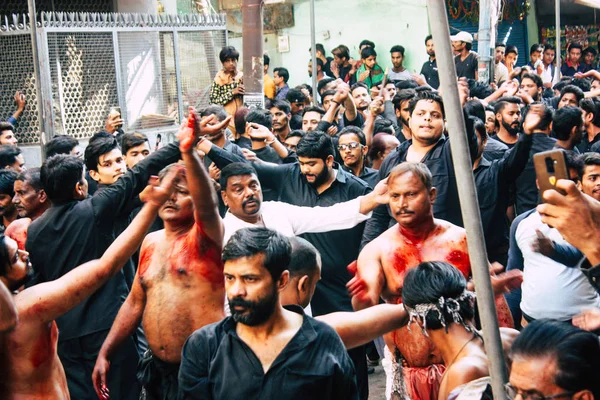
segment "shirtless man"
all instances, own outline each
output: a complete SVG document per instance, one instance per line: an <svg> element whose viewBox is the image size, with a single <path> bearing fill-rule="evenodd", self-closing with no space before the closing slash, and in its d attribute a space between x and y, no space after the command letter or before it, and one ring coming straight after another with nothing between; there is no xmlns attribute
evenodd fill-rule
<svg viewBox="0 0 600 400"><path fill-rule="evenodd" d="M195 330L224 318L224 308L225 292L221 257L223 226L218 210L218 201L210 179L192 144L200 135L199 116L192 110L186 124L179 133L181 154L185 164L186 178L177 181L173 197L159 210L159 215L164 222L165 229L148 234L142 245L139 266L131 291L121 309L99 353L93 373L93 384L98 395L105 400L109 397L106 381L111 359L118 350L120 344L142 323L150 349L141 361L142 381L147 398L177 399L177 377L183 344Z"/></svg>
<svg viewBox="0 0 600 400"><path fill-rule="evenodd" d="M396 304L401 303L403 282L407 269L416 267L420 262L444 260L456 267L468 279L471 272L465 230L448 222L433 218L433 205L436 195L436 190L432 185L432 176L425 164L405 162L393 168L388 179L389 204L391 212L398 224L393 226L367 245L359 255L356 275L348 284L354 309L358 310L377 305L381 296L387 303ZM407 394L413 399L436 399L439 387L439 381L444 370L441 357L435 353L431 342L417 329L409 331L406 327L384 335L387 359L392 358L392 368L395 363L402 364L403 368L395 368L400 375L392 377L392 383L388 372L387 394L391 393L392 398L404 398ZM402 374L407 388L402 383Z"/></svg>
<svg viewBox="0 0 600 400"><path fill-rule="evenodd" d="M58 339L58 329L54 320L80 303L105 284L109 279L120 271L125 262L136 250L142 241L147 230L155 218L159 207L171 197L171 189L175 175L174 173L163 181L162 187L154 187L148 196L149 201L128 228L116 239L99 260L90 261L72 270L56 280L35 285L19 292L13 297L18 313L18 321L15 329L9 333L0 334L0 391L3 399L52 400L61 400L70 399L65 373L56 351ZM12 290L20 289L33 273L27 252L20 250L14 240L4 235L0 235L0 281ZM85 182L83 164L81 178Z"/></svg>

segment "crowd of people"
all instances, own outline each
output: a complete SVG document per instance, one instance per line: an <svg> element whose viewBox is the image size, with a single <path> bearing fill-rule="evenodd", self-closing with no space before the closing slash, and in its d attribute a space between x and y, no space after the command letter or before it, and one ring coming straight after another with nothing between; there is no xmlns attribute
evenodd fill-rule
<svg viewBox="0 0 600 400"><path fill-rule="evenodd" d="M323 45L317 45L316 72L319 98L313 98L310 85L289 88L289 70L278 66L269 77L269 57L264 55L266 110L243 107L244 86L236 49L228 45L219 52L223 67L210 88L210 106L188 110L175 142L152 148L144 133L123 133L120 115L110 115L103 130L93 135L83 151L71 136L57 136L44 145L45 161L40 168L27 168L13 130L27 99L16 93L17 112L0 127L0 358L0 394L6 399L369 399L368 370L380 362L386 372L386 398L418 400L492 398L490 374L476 304L476 296L448 134L467 136L509 382L505 386L507 398L600 400L600 251L597 244L600 230L600 73L591 66L597 53L572 42L560 74L554 72L555 48L533 45L528 66L516 67L516 46L496 45L495 83L478 83L478 62L471 34L461 32L451 37L466 132L447 132L433 38L423 40L428 58L418 75L404 68L405 48L397 44L390 49L392 69L380 68L374 43L366 39L359 45L361 60L353 60L346 45L335 47L328 58ZM557 188L540 192L532 156L552 149L562 150L569 176L554 183Z"/></svg>

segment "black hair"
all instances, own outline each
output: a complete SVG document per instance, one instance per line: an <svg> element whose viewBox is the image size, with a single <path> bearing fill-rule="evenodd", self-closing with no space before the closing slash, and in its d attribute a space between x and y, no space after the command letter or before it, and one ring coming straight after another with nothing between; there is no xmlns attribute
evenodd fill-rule
<svg viewBox="0 0 600 400"><path fill-rule="evenodd" d="M327 85L330 83L335 81L335 79L330 77L328 77L321 79L317 84L317 91L322 97L322 93Z"/></svg>
<svg viewBox="0 0 600 400"><path fill-rule="evenodd" d="M472 123L474 132L475 130L482 140L486 140L488 137L484 121L479 118L475 116L469 116L469 121L466 122L468 123Z"/></svg>
<svg viewBox="0 0 600 400"><path fill-rule="evenodd" d="M319 67L323 68L324 66L324 65L323 61L319 58L317 58L316 61L317 67ZM312 66L312 60L310 60L311 64Z"/></svg>
<svg viewBox="0 0 600 400"><path fill-rule="evenodd" d="M268 271L272 277L275 283L290 264L292 251L290 241L283 235L275 231L266 228L258 227L242 228L234 233L223 249L222 256L223 263L247 257L252 257L258 255L264 255L263 265Z"/></svg>
<svg viewBox="0 0 600 400"><path fill-rule="evenodd" d="M286 96L286 100L291 103L293 99L295 104L297 102L302 102L302 103L306 102L307 99L304 93L299 89L292 88L291 90L290 88Z"/></svg>
<svg viewBox="0 0 600 400"><path fill-rule="evenodd" d="M15 171L8 169L0 169L0 194L4 195L8 195L12 198L14 195L14 183L18 175Z"/></svg>
<svg viewBox="0 0 600 400"><path fill-rule="evenodd" d="M117 140L112 134L110 137L99 137L93 140L90 140L88 146L86 147L84 155L85 165L88 171L97 171L99 164L99 160L101 156L115 149L119 148Z"/></svg>
<svg viewBox="0 0 600 400"><path fill-rule="evenodd" d="M12 267L11 258L9 254L8 247L5 240L6 236L2 233L0 233L0 276L5 276L8 272L10 267Z"/></svg>
<svg viewBox="0 0 600 400"><path fill-rule="evenodd" d="M225 191L227 187L228 179L233 176L257 175L256 171L252 165L248 163L240 162L234 162L224 167L221 171L219 182L222 191Z"/></svg>
<svg viewBox="0 0 600 400"><path fill-rule="evenodd" d="M470 89L470 97L476 97L482 100L486 98L494 93L494 89L487 83L475 81L469 85Z"/></svg>
<svg viewBox="0 0 600 400"><path fill-rule="evenodd" d="M372 56L375 57L377 57L377 52L371 47L365 47L361 52L361 59L365 59Z"/></svg>
<svg viewBox="0 0 600 400"><path fill-rule="evenodd" d="M359 45L359 50L362 46L366 46L369 47L373 49L375 48L375 43L369 40L362 40Z"/></svg>
<svg viewBox="0 0 600 400"><path fill-rule="evenodd" d="M40 168L30 168L20 173L16 176L16 180L22 181L28 183L37 193L44 188L41 181L40 172Z"/></svg>
<svg viewBox="0 0 600 400"><path fill-rule="evenodd" d="M393 135L395 132L394 130L392 121L389 120L384 118L377 118L374 123L373 134L375 135L378 133L384 133Z"/></svg>
<svg viewBox="0 0 600 400"><path fill-rule="evenodd" d="M394 53L397 52L401 53L404 58L405 50L405 49L403 46L399 45L395 45L391 48L390 53Z"/></svg>
<svg viewBox="0 0 600 400"><path fill-rule="evenodd" d="M431 35L427 35L425 39L424 44L427 45L427 42L430 40L432 40L432 35L430 34Z"/></svg>
<svg viewBox="0 0 600 400"><path fill-rule="evenodd" d="M533 44L530 48L530 55L531 55L536 52L540 52L543 51L543 47L539 44Z"/></svg>
<svg viewBox="0 0 600 400"><path fill-rule="evenodd" d="M136 147L148 142L148 138L145 134L141 133L128 133L121 136L121 146L122 152L125 156L128 151L132 148Z"/></svg>
<svg viewBox="0 0 600 400"><path fill-rule="evenodd" d="M600 99L593 97L595 98L586 98L582 99L579 103L580 108L587 113L590 113L594 115L592 122L593 126L600 127Z"/></svg>
<svg viewBox="0 0 600 400"><path fill-rule="evenodd" d="M304 83L294 87L297 89L305 89L310 93L312 94L313 91L312 86L306 83Z"/></svg>
<svg viewBox="0 0 600 400"><path fill-rule="evenodd" d="M596 334L579 329L568 322L557 321L548 319L538 319L528 324L521 332L515 340L510 351L510 355L513 360L517 357L522 358L543 358L550 357L556 361L557 369L554 379L555 384L566 391L577 392L584 390L589 390L595 398L600 398L600 379L598 379L598 371L600 371L600 341Z"/></svg>
<svg viewBox="0 0 600 400"><path fill-rule="evenodd" d="M533 81L535 85L539 88L543 88L544 87L543 82L540 76L536 74L530 73L525 73L521 78L521 83L523 79L529 79Z"/></svg>
<svg viewBox="0 0 600 400"><path fill-rule="evenodd" d="M583 47L580 43L576 42L571 42L573 43L570 43L567 49L567 52L569 52L573 49L579 49L583 54Z"/></svg>
<svg viewBox="0 0 600 400"><path fill-rule="evenodd" d="M338 138L340 138L344 135L347 135L352 134L357 136L361 145L366 146L366 138L364 132L359 128L355 126L347 126L342 129L338 134Z"/></svg>
<svg viewBox="0 0 600 400"><path fill-rule="evenodd" d="M270 65L270 57L266 54L264 54L263 57L263 65Z"/></svg>
<svg viewBox="0 0 600 400"><path fill-rule="evenodd" d="M320 51L325 57L326 53L324 47L321 43L317 43L315 46L316 51ZM312 48L308 49L312 51Z"/></svg>
<svg viewBox="0 0 600 400"><path fill-rule="evenodd" d="M350 87L350 93L352 93L355 89L359 88L363 88L367 90L368 91L369 89L367 84L363 82L358 82L354 84Z"/></svg>
<svg viewBox="0 0 600 400"><path fill-rule="evenodd" d="M445 114L444 105L441 97L438 93L430 91L427 91L418 93L411 99L410 104L410 113L411 117L417 103L422 100L431 102L435 102L439 105L443 118L445 118Z"/></svg>
<svg viewBox="0 0 600 400"><path fill-rule="evenodd" d="M335 48L332 50L332 54L340 58L345 58L347 61L350 57L349 50L347 46L343 45L339 45L339 46Z"/></svg>
<svg viewBox="0 0 600 400"><path fill-rule="evenodd" d="M283 67L278 67L273 70L273 71L277 73L279 77L283 78L284 82L287 83L290 77L288 69L287 69Z"/></svg>
<svg viewBox="0 0 600 400"><path fill-rule="evenodd" d="M223 48L222 48L219 54L219 58L222 64L223 63L227 60L232 59L239 60L239 52L232 46L227 46Z"/></svg>
<svg viewBox="0 0 600 400"><path fill-rule="evenodd" d="M495 45L494 49L495 48L502 47L506 48L506 44L502 42L496 42Z"/></svg>
<svg viewBox="0 0 600 400"><path fill-rule="evenodd" d="M543 89L542 96L543 99L550 99L554 97L555 97L553 89L547 87Z"/></svg>
<svg viewBox="0 0 600 400"><path fill-rule="evenodd" d="M336 94L336 90L325 90L321 95L321 99L323 99L328 96L334 96Z"/></svg>
<svg viewBox="0 0 600 400"><path fill-rule="evenodd" d="M48 197L53 204L60 204L73 200L73 193L77 183L81 183L85 178L83 177L84 167L84 161L73 155L58 154L48 159L41 167L40 175L43 187Z"/></svg>
<svg viewBox="0 0 600 400"><path fill-rule="evenodd" d="M296 153L298 157L315 158L322 159L324 162L330 156L335 156L334 146L331 137L323 132L315 131L306 134L298 143Z"/></svg>
<svg viewBox="0 0 600 400"><path fill-rule="evenodd" d="M256 123L265 127L269 130L272 130L272 115L270 111L261 109L254 109L247 114L245 119L247 123Z"/></svg>
<svg viewBox="0 0 600 400"><path fill-rule="evenodd" d="M582 170L584 163L579 154L572 150L561 149L564 153L566 162L566 166L568 170L575 170L579 176L579 171Z"/></svg>
<svg viewBox="0 0 600 400"><path fill-rule="evenodd" d="M398 81L395 85L398 91L409 89L416 89L420 85L415 81L411 79L409 80L404 80Z"/></svg>
<svg viewBox="0 0 600 400"><path fill-rule="evenodd" d="M516 54L518 57L518 50L516 46L512 45L508 45L507 47L506 45L505 55L512 53Z"/></svg>
<svg viewBox="0 0 600 400"><path fill-rule="evenodd" d="M583 178L583 176L585 169L585 167L591 165L600 166L600 154L595 152L586 152L588 153L581 154L579 158L580 162L578 166L578 175L580 182Z"/></svg>
<svg viewBox="0 0 600 400"><path fill-rule="evenodd" d="M316 106L310 106L312 107L308 107L304 108L302 115L303 117L306 113L311 112L316 112L322 115L323 117L326 113L326 112L323 108Z"/></svg>
<svg viewBox="0 0 600 400"><path fill-rule="evenodd" d="M237 133L242 134L246 129L246 117L250 111L251 110L245 107L241 107L239 108L238 108L234 115L233 122L234 120L234 125Z"/></svg>
<svg viewBox="0 0 600 400"><path fill-rule="evenodd" d="M560 101L565 94L570 93L575 95L577 103L579 103L584 97L584 93L579 87L572 85L567 85L561 90L559 100Z"/></svg>
<svg viewBox="0 0 600 400"><path fill-rule="evenodd" d="M54 137L46 143L45 148L45 155L47 159L57 154L70 154L75 147L79 144L78 140L70 136L66 135L59 135Z"/></svg>
<svg viewBox="0 0 600 400"><path fill-rule="evenodd" d="M288 269L290 274L290 278L299 277L306 275L311 276L316 273L319 269L320 254L316 247L306 240L300 237L290 237L291 251L291 260L288 266Z"/></svg>
<svg viewBox="0 0 600 400"><path fill-rule="evenodd" d="M518 97L514 96L504 96L499 99L495 102L494 103L494 114L501 113L505 107L509 104L515 104L520 105L522 104L522 100Z"/></svg>
<svg viewBox="0 0 600 400"><path fill-rule="evenodd" d="M582 123L582 112L580 108L572 106L566 106L555 110L553 117L553 132L555 137L559 140L568 140L574 127L580 127Z"/></svg>
<svg viewBox="0 0 600 400"><path fill-rule="evenodd" d="M591 47L586 47L582 52L583 55L590 53L594 55L595 57L597 54L597 50L595 48Z"/></svg>
<svg viewBox="0 0 600 400"><path fill-rule="evenodd" d="M298 129L297 130L293 130L288 134L286 139L289 138L294 137L298 137L303 138L306 134L307 133L302 130Z"/></svg>
<svg viewBox="0 0 600 400"><path fill-rule="evenodd" d="M207 117L211 115L215 115L217 121L221 122L225 120L228 116L227 112L222 105L214 104L213 104L206 107L202 108L199 112L201 118Z"/></svg>
<svg viewBox="0 0 600 400"><path fill-rule="evenodd" d="M5 169L5 168L13 165L17 160L15 158L21 154L21 150L17 146L11 145L0 145L0 169Z"/></svg>
<svg viewBox="0 0 600 400"><path fill-rule="evenodd" d="M267 109L276 108L280 110L286 114L291 114L291 106L290 104L287 100L275 99L271 101L267 104Z"/></svg>
<svg viewBox="0 0 600 400"><path fill-rule="evenodd" d="M586 78L575 78L571 80L571 85L573 85L579 88L584 92L587 92L591 90L591 80Z"/></svg>
<svg viewBox="0 0 600 400"><path fill-rule="evenodd" d="M447 299L452 298L458 298L466 290L466 279L458 269L446 262L435 261L433 262L422 262L416 267L411 269L405 274L402 292L402 303L408 307L413 308L418 304L423 304L432 303L437 305L439 300L442 296ZM459 307L458 313L465 322L474 319L474 306L471 298L466 298L458 301ZM442 322L437 312L429 312L426 316L426 323L427 329L437 330L443 327ZM442 307L440 310L445 321L449 323L453 321L453 317L448 311L448 307Z"/></svg>
<svg viewBox="0 0 600 400"><path fill-rule="evenodd" d="M544 47L544 51L549 50L557 51L556 50L556 49L554 45L550 44L545 44Z"/></svg>
<svg viewBox="0 0 600 400"><path fill-rule="evenodd" d="M522 110L521 121L521 125L524 121L532 105L538 105L544 110L540 120L538 124L533 128L536 130L544 130L548 129L553 119L554 109L550 105L538 102L534 102L529 105Z"/></svg>
<svg viewBox="0 0 600 400"><path fill-rule="evenodd" d="M0 121L0 134L5 131L7 131L9 130L14 132L15 128L12 124L8 122Z"/></svg>
<svg viewBox="0 0 600 400"><path fill-rule="evenodd" d="M466 103L464 107L464 110L469 116L476 117L481 120L484 121L486 120L485 113L485 109L483 105L480 101L476 100L471 100Z"/></svg>
<svg viewBox="0 0 600 400"><path fill-rule="evenodd" d="M572 80L571 77L566 77L570 79L566 80L564 80L562 79L554 85L552 89L560 92L565 87L570 84Z"/></svg>

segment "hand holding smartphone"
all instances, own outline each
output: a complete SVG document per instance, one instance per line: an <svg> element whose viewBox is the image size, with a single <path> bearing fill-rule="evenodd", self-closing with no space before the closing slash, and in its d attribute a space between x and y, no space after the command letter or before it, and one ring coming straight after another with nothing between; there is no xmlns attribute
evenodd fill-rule
<svg viewBox="0 0 600 400"><path fill-rule="evenodd" d="M544 191L551 189L557 190L561 194L566 195L563 190L556 188L556 182L560 179L569 179L569 176L566 163L566 159L564 151L560 150L553 150L534 154L533 158L540 195L542 195Z"/></svg>

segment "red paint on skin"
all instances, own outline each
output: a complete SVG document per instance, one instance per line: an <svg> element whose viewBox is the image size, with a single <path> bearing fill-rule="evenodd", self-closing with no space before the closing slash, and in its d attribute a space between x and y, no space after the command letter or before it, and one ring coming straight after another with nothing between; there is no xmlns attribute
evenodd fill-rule
<svg viewBox="0 0 600 400"><path fill-rule="evenodd" d="M223 266L221 258L221 248L211 239L204 232L200 224L196 223L192 229L186 234L179 237L174 243L173 250L169 258L170 271L177 274L179 269L187 270L192 273L197 273L201 275L212 284L220 287L224 287Z"/></svg>
<svg viewBox="0 0 600 400"><path fill-rule="evenodd" d="M143 248L140 254L139 265L139 274L140 276L144 274L147 270L151 262L152 258L155 248L155 243L149 243L148 245Z"/></svg>
<svg viewBox="0 0 600 400"><path fill-rule="evenodd" d="M454 266L464 275L466 279L469 279L471 272L471 266L469 256L466 252L459 250L451 250L446 257L446 261Z"/></svg>
<svg viewBox="0 0 600 400"><path fill-rule="evenodd" d="M31 223L31 219L27 218L23 218L14 221L6 228L5 235L11 238L17 242L18 248L20 250L25 250L25 245L27 238L27 232L28 228Z"/></svg>
<svg viewBox="0 0 600 400"><path fill-rule="evenodd" d="M50 323L49 329L42 332L34 344L30 361L35 369L38 367L50 360L51 360L56 350L55 347L58 335L58 330L55 322L54 321Z"/></svg>

